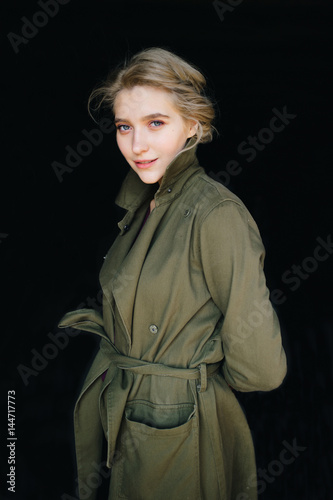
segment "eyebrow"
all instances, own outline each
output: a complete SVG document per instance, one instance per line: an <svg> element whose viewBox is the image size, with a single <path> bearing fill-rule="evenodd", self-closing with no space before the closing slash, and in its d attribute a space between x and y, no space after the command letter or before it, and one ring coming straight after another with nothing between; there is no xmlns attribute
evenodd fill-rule
<svg viewBox="0 0 333 500"><path fill-rule="evenodd" d="M142 118L142 121L145 121L150 119L159 118L157 117L171 118L167 115L165 115L161 113L155 113L147 115ZM114 123L125 121L129 121L131 120L116 117L114 121L116 122Z"/></svg>

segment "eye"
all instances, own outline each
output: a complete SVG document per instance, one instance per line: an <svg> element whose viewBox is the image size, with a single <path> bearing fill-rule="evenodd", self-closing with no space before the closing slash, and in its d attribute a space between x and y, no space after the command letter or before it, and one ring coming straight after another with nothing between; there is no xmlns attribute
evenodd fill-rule
<svg viewBox="0 0 333 500"><path fill-rule="evenodd" d="M164 122L159 120L153 120L155 121L151 121L150 124L152 127L153 128L157 128L164 124Z"/></svg>
<svg viewBox="0 0 333 500"><path fill-rule="evenodd" d="M130 126L125 124L119 124L116 126L117 130L118 130L122 132L125 132L129 130L130 128Z"/></svg>

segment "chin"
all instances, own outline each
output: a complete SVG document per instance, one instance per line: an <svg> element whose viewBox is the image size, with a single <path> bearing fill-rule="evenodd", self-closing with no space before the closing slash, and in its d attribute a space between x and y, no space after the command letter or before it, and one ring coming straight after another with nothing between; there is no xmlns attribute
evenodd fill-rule
<svg viewBox="0 0 333 500"><path fill-rule="evenodd" d="M159 182L159 180L155 179L148 179L144 178L141 176L139 176L143 183L144 182L146 184L154 184Z"/></svg>
<svg viewBox="0 0 333 500"><path fill-rule="evenodd" d="M140 177L141 181L145 183L146 184L153 184L158 183L161 177L158 175L149 173L137 172L136 170L137 175Z"/></svg>

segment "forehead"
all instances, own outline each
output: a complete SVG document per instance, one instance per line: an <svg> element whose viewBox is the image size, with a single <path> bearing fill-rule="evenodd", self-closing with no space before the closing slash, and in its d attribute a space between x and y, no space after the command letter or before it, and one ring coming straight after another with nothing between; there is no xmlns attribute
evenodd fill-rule
<svg viewBox="0 0 333 500"><path fill-rule="evenodd" d="M124 89L119 92L114 103L114 112L116 116L120 116L126 118L129 116L144 116L158 112L165 114L173 114L177 113L173 103L171 95L163 89L146 86L136 86L130 89Z"/></svg>

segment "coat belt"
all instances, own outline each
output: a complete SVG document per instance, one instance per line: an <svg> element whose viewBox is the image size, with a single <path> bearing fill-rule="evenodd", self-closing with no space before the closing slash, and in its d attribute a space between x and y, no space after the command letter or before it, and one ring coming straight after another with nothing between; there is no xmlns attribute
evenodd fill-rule
<svg viewBox="0 0 333 500"><path fill-rule="evenodd" d="M99 434L92 422L91 414L96 410L92 406L94 401L99 397L99 413L106 413L107 453L107 461L106 465L110 468L113 462L116 448L116 443L126 404L132 384L133 374L148 375L156 375L164 377L174 377L189 380L198 380L197 391L201 393L207 390L207 378L216 373L220 366L220 362L210 364L202 363L196 368L179 368L129 357L121 354L111 342L103 328L103 319L96 311L84 309L68 313L64 316L59 324L59 328L72 327L94 333L102 337L99 352L95 359L76 404L74 414L75 433L77 454L79 481L80 488L84 486L84 480L88 472L86 464L91 447L99 441ZM107 370L106 376L102 384L101 375ZM92 456L97 457L97 452Z"/></svg>
<svg viewBox="0 0 333 500"><path fill-rule="evenodd" d="M129 392L132 385L132 377L128 374L155 375L165 377L174 377L182 379L199 381L197 388L198 392L204 392L207 388L207 378L211 376L217 372L220 366L220 362L212 364L201 363L197 368L179 368L129 357L116 352L112 344L102 342L101 348L107 356L109 361L109 366L107 374L105 378L103 390L100 396L100 402L103 397L103 393L107 390L105 397L106 401L108 447L107 460L107 466L111 468L115 450L117 437L125 408Z"/></svg>

